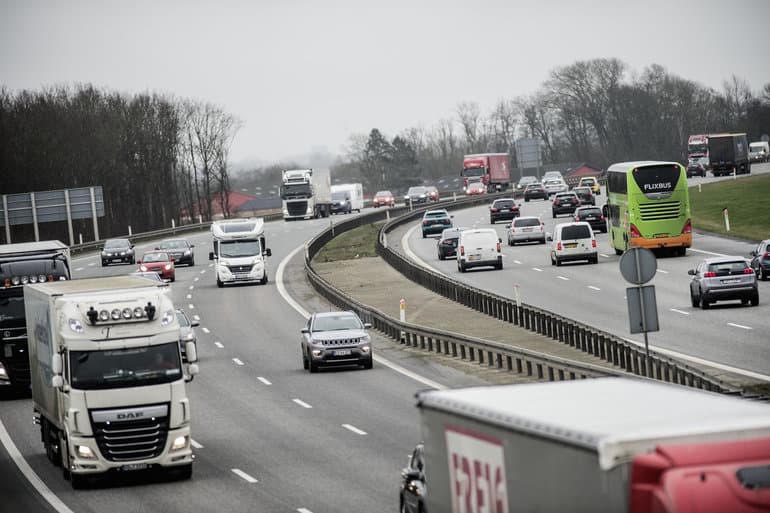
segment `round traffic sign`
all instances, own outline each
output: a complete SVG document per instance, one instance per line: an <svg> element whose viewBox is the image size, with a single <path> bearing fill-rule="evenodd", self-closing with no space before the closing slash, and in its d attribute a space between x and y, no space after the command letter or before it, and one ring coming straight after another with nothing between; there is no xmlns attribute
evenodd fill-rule
<svg viewBox="0 0 770 513"><path fill-rule="evenodd" d="M641 285L651 280L654 276L657 270L657 263L656 258L651 250L644 248L630 248L620 257L620 271L625 280L633 284Z"/></svg>

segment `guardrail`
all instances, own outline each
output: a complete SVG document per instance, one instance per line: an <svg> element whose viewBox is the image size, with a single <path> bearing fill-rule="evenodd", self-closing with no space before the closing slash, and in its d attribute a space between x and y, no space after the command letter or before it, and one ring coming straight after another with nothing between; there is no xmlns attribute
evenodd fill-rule
<svg viewBox="0 0 770 513"><path fill-rule="evenodd" d="M739 390L708 374L678 361L651 351L649 370L647 366L646 353L640 348L616 336L546 310L522 303L518 305L512 300L468 285L417 265L402 255L388 248L386 244L387 233L400 226L418 219L427 207L410 212L402 206L389 211L395 217L382 227L377 244L377 253L395 269L411 280L445 297L493 317L558 341L599 358L618 367L618 371L578 363L485 340L423 327L401 322L346 295L318 275L312 268L312 258L334 237L359 226L385 220L385 212L377 212L355 218L336 225L333 230L327 229L308 243L305 258L306 272L312 285L320 294L339 307L356 311L361 318L388 336L415 347L489 365L550 380L577 379L594 376L628 374L720 393L739 394ZM491 198L505 196L505 193L451 202L443 202L442 206L450 210L488 203Z"/></svg>

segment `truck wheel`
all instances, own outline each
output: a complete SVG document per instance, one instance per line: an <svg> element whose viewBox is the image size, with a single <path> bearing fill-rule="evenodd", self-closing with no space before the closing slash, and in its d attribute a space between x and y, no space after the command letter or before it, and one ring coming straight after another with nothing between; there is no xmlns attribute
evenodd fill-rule
<svg viewBox="0 0 770 513"><path fill-rule="evenodd" d="M366 360L363 364L363 368L368 370L373 368L373 359L371 356L370 358Z"/></svg>
<svg viewBox="0 0 770 513"><path fill-rule="evenodd" d="M187 480L191 479L192 475L192 463L190 463L179 467L176 471L177 477L181 480Z"/></svg>
<svg viewBox="0 0 770 513"><path fill-rule="evenodd" d="M88 478L83 475L75 473L70 473L70 483L73 489L81 489L85 488L88 483Z"/></svg>

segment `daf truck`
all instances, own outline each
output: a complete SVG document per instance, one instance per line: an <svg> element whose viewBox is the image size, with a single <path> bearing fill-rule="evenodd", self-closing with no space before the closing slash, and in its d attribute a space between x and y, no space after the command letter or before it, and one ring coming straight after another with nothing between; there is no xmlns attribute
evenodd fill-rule
<svg viewBox="0 0 770 513"><path fill-rule="evenodd" d="M28 284L65 280L71 279L71 265L69 248L60 241L42 241L0 245L0 389L12 389L29 392L30 376L26 321L24 303L24 286Z"/></svg>
<svg viewBox="0 0 770 513"><path fill-rule="evenodd" d="M113 473L126 473L152 468L173 472L183 478L191 477L193 459L190 428L191 410L185 384L198 372L196 349L192 341L186 346L187 368L183 367L179 344L179 328L174 307L165 286L134 275L49 282L26 285L24 297L29 339L29 354L35 423L39 424L46 456L54 465L62 467L64 476L74 488L80 488L95 476Z"/></svg>
<svg viewBox="0 0 770 513"><path fill-rule="evenodd" d="M361 183L351 183L349 184L340 184L331 186L332 205L331 210L333 214L346 213L350 213L355 210L359 213L364 206L363 192Z"/></svg>
<svg viewBox="0 0 770 513"><path fill-rule="evenodd" d="M510 170L510 162L508 153L486 153L482 154L475 154L465 155L463 159L463 167L461 172L461 176L463 181L463 190L467 189L470 182L480 182L485 185L488 192L504 191L508 189L511 181Z"/></svg>
<svg viewBox="0 0 770 513"><path fill-rule="evenodd" d="M478 387L417 393L423 441L402 474L401 511L411 511L410 506L422 500L422 511L429 513L533 512L652 513L752 513L770 510L770 407L764 404L670 384L627 378L599 378L573 381Z"/></svg>
<svg viewBox="0 0 770 513"><path fill-rule="evenodd" d="M257 283L266 284L268 280L266 265L266 258L272 255L270 248L266 248L263 218L252 218L248 219L235 219L212 222L211 229L213 240L213 251L209 253L209 259L213 261L217 286L221 288L226 284L245 283Z"/></svg>
<svg viewBox="0 0 770 513"><path fill-rule="evenodd" d="M287 220L316 218L329 216L332 208L332 197L330 181L330 174L328 169L297 169L295 170L284 170L282 174L281 197L283 218Z"/></svg>

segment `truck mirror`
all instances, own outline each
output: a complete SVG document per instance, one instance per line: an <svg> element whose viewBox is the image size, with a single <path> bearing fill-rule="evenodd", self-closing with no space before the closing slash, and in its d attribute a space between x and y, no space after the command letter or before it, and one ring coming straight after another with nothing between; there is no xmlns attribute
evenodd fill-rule
<svg viewBox="0 0 770 513"><path fill-rule="evenodd" d="M55 375L61 375L62 371L62 360L60 354L53 354L51 363L52 373Z"/></svg>
<svg viewBox="0 0 770 513"><path fill-rule="evenodd" d="M214 258L214 252L212 251L213 252L209 252L209 260L214 260L215 256Z"/></svg>
<svg viewBox="0 0 770 513"><path fill-rule="evenodd" d="M302 328L301 332L302 334L306 334L310 333L310 330L307 328Z"/></svg>
<svg viewBox="0 0 770 513"><path fill-rule="evenodd" d="M551 242L553 241L553 239L551 235L549 234L547 234L546 239L546 241Z"/></svg>
<svg viewBox="0 0 770 513"><path fill-rule="evenodd" d="M195 375L199 374L199 367L197 364L193 363L188 366L188 378L184 381L188 382L192 381Z"/></svg>
<svg viewBox="0 0 770 513"><path fill-rule="evenodd" d="M61 375L57 374L52 377L52 379L51 386L54 388L59 389L63 387L63 379Z"/></svg>
<svg viewBox="0 0 770 513"><path fill-rule="evenodd" d="M690 269L689 271L688 269L688 275L694 276L696 273L694 269Z"/></svg>
<svg viewBox="0 0 770 513"><path fill-rule="evenodd" d="M194 248L196 246L194 244L190 244L190 248Z"/></svg>
<svg viewBox="0 0 770 513"><path fill-rule="evenodd" d="M370 323L364 323L364 327L365 329L369 329L372 328L372 324Z"/></svg>
<svg viewBox="0 0 770 513"><path fill-rule="evenodd" d="M197 361L197 349L196 344L192 341L187 341L185 347L186 355L188 362L192 363Z"/></svg>
<svg viewBox="0 0 770 513"><path fill-rule="evenodd" d="M191 322L191 327L198 327L200 326L200 322L195 320Z"/></svg>
<svg viewBox="0 0 770 513"><path fill-rule="evenodd" d="M268 247L265 251L265 255L269 257L272 255L271 249L269 248Z"/></svg>

